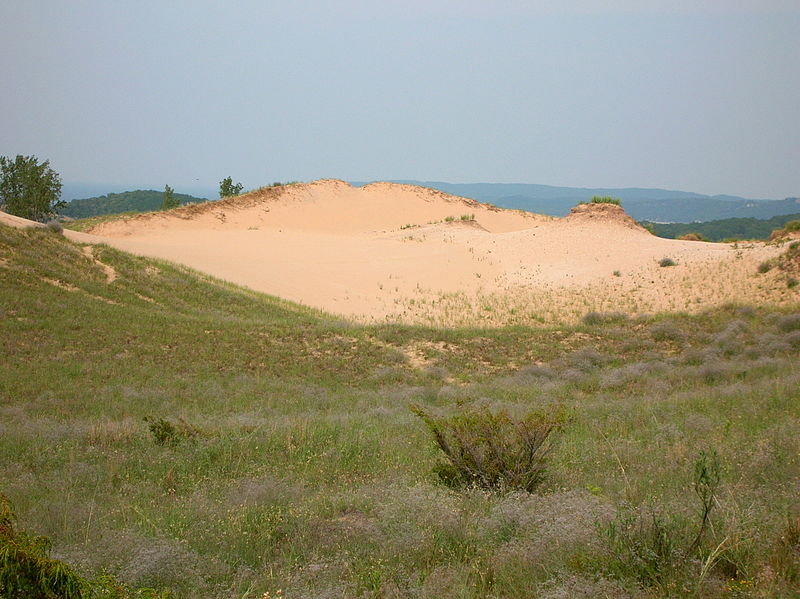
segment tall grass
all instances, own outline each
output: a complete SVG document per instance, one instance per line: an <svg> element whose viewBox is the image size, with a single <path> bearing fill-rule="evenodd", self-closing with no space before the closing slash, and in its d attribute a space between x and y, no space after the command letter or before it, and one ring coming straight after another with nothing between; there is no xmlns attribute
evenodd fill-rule
<svg viewBox="0 0 800 599"><path fill-rule="evenodd" d="M107 571L128 586L164 589L182 597L283 597L655 597L797 596L797 482L800 478L799 310L732 306L697 315L622 316L598 314L566 327L445 328L397 325L360 326L218 281L167 263L140 259L100 245L92 258L58 234L0 228L0 489L16 507L19 529L51 539L51 555L85 578ZM533 412L571 414L547 458L547 476L529 492L446 487L433 471L441 455L412 405L432 414L468 412L506 414L514 422ZM629 506L657 521L681 551L693 543L700 522L693 465L700 451L716 449L722 473L708 521L692 557L653 586L607 551L602 530ZM117 277L111 284L95 259L114 268Z"/></svg>

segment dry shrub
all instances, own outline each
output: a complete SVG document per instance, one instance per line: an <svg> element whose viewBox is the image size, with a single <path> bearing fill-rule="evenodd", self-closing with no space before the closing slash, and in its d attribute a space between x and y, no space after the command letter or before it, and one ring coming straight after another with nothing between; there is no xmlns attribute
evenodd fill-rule
<svg viewBox="0 0 800 599"><path fill-rule="evenodd" d="M690 232L680 236L676 239L684 241L708 241L708 238L699 233L694 232Z"/></svg>
<svg viewBox="0 0 800 599"><path fill-rule="evenodd" d="M521 490L531 492L543 482L550 435L563 423L563 417L550 414L531 413L521 418L515 418L504 411L492 412L487 409L468 410L449 416L433 416L427 413L418 405L411 410L425 422L446 459L435 467L435 472L446 485L453 487L465 487L474 486L490 490L501 491Z"/></svg>

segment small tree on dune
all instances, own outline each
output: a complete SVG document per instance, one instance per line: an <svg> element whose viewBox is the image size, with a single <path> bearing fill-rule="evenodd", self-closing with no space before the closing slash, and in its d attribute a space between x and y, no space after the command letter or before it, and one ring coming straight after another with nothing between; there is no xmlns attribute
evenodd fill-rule
<svg viewBox="0 0 800 599"><path fill-rule="evenodd" d="M169 210L178 207L181 201L174 197L174 189L167 185L166 184L164 192L164 198L162 203L161 210Z"/></svg>
<svg viewBox="0 0 800 599"><path fill-rule="evenodd" d="M243 189L243 185L239 183L234 184L231 177L227 177L220 182L219 196L221 198L239 195Z"/></svg>

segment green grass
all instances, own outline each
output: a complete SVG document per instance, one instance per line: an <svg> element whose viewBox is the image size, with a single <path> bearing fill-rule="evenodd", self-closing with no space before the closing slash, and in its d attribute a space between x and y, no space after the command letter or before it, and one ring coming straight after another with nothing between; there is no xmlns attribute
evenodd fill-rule
<svg viewBox="0 0 800 599"><path fill-rule="evenodd" d="M120 220L146 213L147 212L140 212L131 211L127 212L101 215L78 219L70 221L64 221L62 224L64 228L76 231L86 231L95 226L108 222L116 220Z"/></svg>
<svg viewBox="0 0 800 599"><path fill-rule="evenodd" d="M590 201L590 203L595 204L609 204L620 205L621 203L620 199L609 196L593 196Z"/></svg>
<svg viewBox="0 0 800 599"><path fill-rule="evenodd" d="M179 597L274 597L279 588L285 597L668 597L796 596L798 556L790 523L797 517L800 476L800 313L733 305L698 316L676 314L637 319L596 314L573 328L439 329L398 325L362 326L216 280L188 269L96 246L93 255L118 273L113 284L80 247L49 231L0 228L0 489L16 506L19 529L51 538L54 556L89 576L106 570L131 587L169 588ZM433 469L441 458L423 422L410 411L412 405L446 416L471 408L516 416L558 409L570 418L554 436L545 478L536 494L454 490L441 485ZM702 450L718 453L722 478L710 527L697 554L668 576L643 582L629 553L613 552L602 530L627 514L658 512L676 547L685 548L697 526L692 467ZM407 359L411 349L425 365Z"/></svg>

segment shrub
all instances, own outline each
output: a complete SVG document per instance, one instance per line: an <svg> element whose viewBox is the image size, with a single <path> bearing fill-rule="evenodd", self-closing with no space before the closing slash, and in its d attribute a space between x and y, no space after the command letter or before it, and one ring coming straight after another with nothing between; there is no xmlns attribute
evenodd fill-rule
<svg viewBox="0 0 800 599"><path fill-rule="evenodd" d="M155 441L158 445L169 446L175 446L183 440L192 438L197 435L197 430L190 425L180 420L177 425L163 418L157 418L145 417L144 419Z"/></svg>
<svg viewBox="0 0 800 599"><path fill-rule="evenodd" d="M592 196L590 203L595 204L609 204L620 205L621 203L620 199L608 196Z"/></svg>
<svg viewBox="0 0 800 599"><path fill-rule="evenodd" d="M492 412L486 409L464 411L450 416L432 416L417 405L411 410L425 422L446 459L433 468L443 483L452 487L462 487L473 486L501 492L515 490L533 492L544 479L547 454L550 448L549 439L552 432L564 421L562 417L533 413L517 420L504 411Z"/></svg>
<svg viewBox="0 0 800 599"><path fill-rule="evenodd" d="M658 263L660 267L666 267L675 266L677 263L672 259L668 257L665 257L660 260L659 261Z"/></svg>
<svg viewBox="0 0 800 599"><path fill-rule="evenodd" d="M51 231L58 234L63 234L63 226L58 220L52 219L46 223L47 228Z"/></svg>
<svg viewBox="0 0 800 599"><path fill-rule="evenodd" d="M628 507L621 511L615 520L599 529L601 536L605 538L607 550L611 555L613 572L619 576L636 578L641 584L657 586L674 579L676 572L685 569L689 563L706 554L701 550L704 537L710 526L710 513L717 501L716 494L720 481L720 466L716 451L702 451L695 462L693 488L701 503L696 533L686 528L684 519L674 515L666 516L659 510L651 508L647 513ZM719 557L718 549L708 555L704 569L713 564L714 557ZM681 546L688 538L694 538L688 546Z"/></svg>
<svg viewBox="0 0 800 599"><path fill-rule="evenodd" d="M0 598L7 599L130 599L136 597L143 599L173 599L172 593L150 589L138 589L134 591L107 575L88 580L76 574L68 564L50 557L51 541L45 536L31 536L24 532L16 530L15 523L16 518L11 503L6 496L0 493Z"/></svg>
<svg viewBox="0 0 800 599"><path fill-rule="evenodd" d="M793 232L800 231L800 219L796 220L793 220L786 223L783 229L788 232Z"/></svg>
<svg viewBox="0 0 800 599"><path fill-rule="evenodd" d="M770 272L768 271L772 269L772 264L770 260L762 262L761 262L758 267L758 273L764 274L765 273Z"/></svg>
<svg viewBox="0 0 800 599"><path fill-rule="evenodd" d="M0 597L11 599L59 597L65 599L80 599L82 595L81 588L82 580L65 563L50 558L50 541L45 537L33 537L15 529L15 517L11 503L4 495L0 494Z"/></svg>
<svg viewBox="0 0 800 599"><path fill-rule="evenodd" d="M474 221L475 219L475 215L473 214L463 214L459 217L461 221Z"/></svg>
<svg viewBox="0 0 800 599"><path fill-rule="evenodd" d="M611 567L614 574L620 577L630 577L645 585L659 585L665 576L673 576L680 565L681 555L679 544L680 525L675 518L669 518L652 508L647 514L629 507L617 514L616 519L598 530L605 540L607 550L611 555Z"/></svg>

